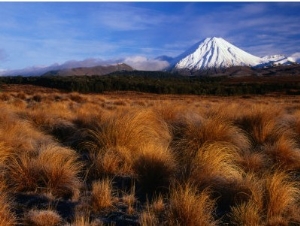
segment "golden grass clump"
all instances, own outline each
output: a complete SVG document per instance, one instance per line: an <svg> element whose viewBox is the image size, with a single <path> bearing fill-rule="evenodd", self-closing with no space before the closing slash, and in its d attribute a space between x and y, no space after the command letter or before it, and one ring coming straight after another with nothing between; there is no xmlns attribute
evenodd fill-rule
<svg viewBox="0 0 300 226"><path fill-rule="evenodd" d="M271 226L280 225L298 225L300 222L298 215L299 211L299 195L300 190L297 182L295 182L289 174L283 171L276 171L272 173L271 172L263 174L259 177L252 174L247 174L243 185L248 187L250 191L248 200L231 207L230 220L235 225L267 225Z"/></svg>
<svg viewBox="0 0 300 226"><path fill-rule="evenodd" d="M101 173L106 174L108 168L113 172L119 171L119 174L129 174L134 160L140 155L137 153L142 152L142 146L153 145L167 147L171 139L168 128L165 122L162 120L150 110L139 110L133 110L127 111L123 110L117 111L115 115L103 118L102 121L98 122L88 130L88 134L87 141L84 142L84 147L88 150L90 159L94 162L95 169L91 169L91 172L99 172L94 176L99 177ZM113 171L112 167L118 168Z"/></svg>
<svg viewBox="0 0 300 226"><path fill-rule="evenodd" d="M193 157L199 148L200 148L205 144L209 143L222 142L226 142L234 145L240 149L245 150L249 148L249 141L241 129L233 125L233 123L225 118L214 115L207 118L195 117L186 121L186 125L180 125L177 134L179 134L177 139L175 132L175 139L173 143L173 146L177 153L181 155L187 155Z"/></svg>
<svg viewBox="0 0 300 226"><path fill-rule="evenodd" d="M79 156L77 154L74 150L62 147L55 145L48 145L41 148L37 161L40 167L42 176L47 190L56 197L73 198L78 198L79 193L81 185L81 182L79 178L82 168L82 164L78 160Z"/></svg>
<svg viewBox="0 0 300 226"><path fill-rule="evenodd" d="M132 164L130 159L128 155L131 152L125 147L117 147L119 148L101 149L97 152L91 153L89 157L93 165L92 165L90 169L88 169L88 179L95 179L108 176L121 175L127 175L132 174Z"/></svg>
<svg viewBox="0 0 300 226"><path fill-rule="evenodd" d="M25 225L32 226L58 226L62 223L62 219L60 215L55 211L53 210L30 210L26 215L24 221L25 221Z"/></svg>
<svg viewBox="0 0 300 226"><path fill-rule="evenodd" d="M94 181L92 185L91 200L91 205L93 212L98 213L98 212L107 210L113 206L113 194L112 181L109 179L103 179L99 181Z"/></svg>
<svg viewBox="0 0 300 226"><path fill-rule="evenodd" d="M262 225L263 220L264 216L263 210L265 205L265 181L251 172L248 172L244 177L240 184L243 188L241 189L237 188L236 190L240 192L245 198L239 202L238 202L230 207L230 211L229 216L231 222L235 225L258 225L256 226ZM244 187L244 192L243 190Z"/></svg>
<svg viewBox="0 0 300 226"><path fill-rule="evenodd" d="M159 221L155 215L154 213L153 213L148 210L149 211L143 211L140 216L139 219L140 225L143 226L154 226L159 225Z"/></svg>
<svg viewBox="0 0 300 226"><path fill-rule="evenodd" d="M163 223L159 221L164 218L163 217L164 213L165 213L166 205L162 196L161 195L157 195L159 196L153 198L151 202L147 201L146 204L145 208L141 213L139 219L140 224L143 226L153 226L158 225Z"/></svg>
<svg viewBox="0 0 300 226"><path fill-rule="evenodd" d="M210 193L206 190L199 193L195 187L191 185L179 185L172 188L170 195L170 203L169 209L166 214L167 214L167 225L183 225L198 226L205 225L209 226L218 225L218 222L214 219L215 201L210 198Z"/></svg>
<svg viewBox="0 0 300 226"><path fill-rule="evenodd" d="M299 206L299 198L300 192L299 183L295 182L289 174L285 172L275 171L274 173L266 176L266 189L267 207L266 211L267 221L268 225L282 225L281 221L285 223L284 225L288 225L294 217L293 214L300 211Z"/></svg>
<svg viewBox="0 0 300 226"><path fill-rule="evenodd" d="M298 145L294 139L288 138L284 136L280 136L274 143L266 146L265 148L265 152L268 156L272 162L273 167L276 166L276 168L280 168L284 170L290 170L299 171L300 169L300 150Z"/></svg>
<svg viewBox="0 0 300 226"><path fill-rule="evenodd" d="M231 211L231 221L233 225L241 226L245 226L249 225L254 226L258 226L263 225L262 222L261 209L259 209L257 205L251 199L249 202L245 202L240 204L240 205L232 207Z"/></svg>
<svg viewBox="0 0 300 226"><path fill-rule="evenodd" d="M27 152L35 151L40 145L53 142L49 136L47 136L35 128L27 121L18 117L11 109L7 108L3 108L0 117L0 133L1 141L5 143L14 153Z"/></svg>
<svg viewBox="0 0 300 226"><path fill-rule="evenodd" d="M78 156L73 150L55 145L47 145L41 147L40 150L34 153L28 153L24 152L20 154L11 156L6 166L6 180L10 189L16 192L25 192L29 191L40 192L50 194L56 197L67 198L75 198L79 195L79 191L81 184L80 180L78 176L81 170L81 165L78 161Z"/></svg>
<svg viewBox="0 0 300 226"><path fill-rule="evenodd" d="M270 160L266 154L264 153L258 152L246 151L241 154L241 158L238 160L239 162L240 167L247 173L251 173L253 172L258 173L262 173L267 169L270 167Z"/></svg>
<svg viewBox="0 0 300 226"><path fill-rule="evenodd" d="M283 112L281 108L272 107L268 106L260 105L255 105L252 108L244 110L240 116L236 118L235 123L241 128L245 131L251 142L253 148L255 149L266 143L273 142L278 139L281 135L287 132L285 127L281 124L279 119L283 116Z"/></svg>
<svg viewBox="0 0 300 226"><path fill-rule="evenodd" d="M110 114L108 118L104 119L103 122L97 125L90 131L93 138L96 138L96 144L98 148L107 148L124 146L134 151L139 149L139 142L147 143L151 143L160 144L165 146L169 143L171 138L168 129L167 125L156 115L151 110L143 109L131 110L125 109L127 110L121 110L116 112L114 116Z"/></svg>
<svg viewBox="0 0 300 226"><path fill-rule="evenodd" d="M221 142L217 142L215 143L206 143L200 148L191 162L191 177L200 182L209 180L220 177L230 180L240 179L243 173L242 169L238 166L236 161L240 158L239 149L235 146L229 143Z"/></svg>

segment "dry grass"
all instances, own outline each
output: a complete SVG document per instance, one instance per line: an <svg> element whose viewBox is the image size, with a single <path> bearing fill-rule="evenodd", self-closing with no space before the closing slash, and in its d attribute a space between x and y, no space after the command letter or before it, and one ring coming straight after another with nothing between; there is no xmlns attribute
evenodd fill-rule
<svg viewBox="0 0 300 226"><path fill-rule="evenodd" d="M178 185L171 190L170 199L170 206L167 215L167 221L168 221L167 225L189 225L193 226L208 225L206 226L213 225L217 225L217 221L215 221L213 216L214 212L215 205L215 201L210 198L210 193L206 190L199 193L196 188L190 185L184 185L182 186Z"/></svg>
<svg viewBox="0 0 300 226"><path fill-rule="evenodd" d="M56 197L69 199L70 198L78 198L80 186L80 180L78 177L81 169L81 165L78 161L78 156L73 150L55 145L48 145L44 146L41 146L38 151L29 153L24 152L19 154L12 154L9 158L7 165L5 167L6 179L8 187L15 192L36 192L50 194Z"/></svg>
<svg viewBox="0 0 300 226"><path fill-rule="evenodd" d="M12 211L13 207L13 203L7 194L1 188L0 193L0 225L3 226L11 226L16 225L17 221L17 219L15 215Z"/></svg>
<svg viewBox="0 0 300 226"><path fill-rule="evenodd" d="M291 214L297 207L297 202L299 201L299 197L300 193L299 184L294 181L290 175L284 172L275 172L274 174L268 175L266 179L267 211L266 216L267 214L267 221L268 225L283 225L284 221L284 225L288 225L293 217Z"/></svg>
<svg viewBox="0 0 300 226"><path fill-rule="evenodd" d="M25 221L25 225L36 226L59 226L62 221L62 219L60 215L54 211L52 210L30 210L26 215L24 221Z"/></svg>
<svg viewBox="0 0 300 226"><path fill-rule="evenodd" d="M170 150L163 148L159 146L149 145L151 146L142 147L143 151L136 159L133 165L133 168L136 175L139 183L144 192L145 192L151 197L151 195L157 192L167 191L171 183L174 178L176 170L176 165L175 160Z"/></svg>
<svg viewBox="0 0 300 226"><path fill-rule="evenodd" d="M89 158L95 163L90 170L90 177L95 178L103 175L112 174L123 175L132 173L132 166L134 161L137 157L139 152L143 152L142 148L143 146L152 145L167 147L171 139L166 123L151 111L146 109L132 110L119 110L113 115L107 115L99 122L95 122L87 132L87 141L84 142L84 149L88 150Z"/></svg>
<svg viewBox="0 0 300 226"><path fill-rule="evenodd" d="M231 218L231 222L234 224L232 225L245 226L249 225L254 226L258 226L263 225L262 222L262 218L260 210L256 204L251 201L243 203L242 203L239 205L232 208Z"/></svg>
<svg viewBox="0 0 300 226"><path fill-rule="evenodd" d="M263 105L256 105L249 109L244 111L236 120L236 124L244 130L247 134L251 142L254 149L258 148L262 145L269 142L273 142L285 132L285 129L280 125L279 121L282 116L283 112L281 108L272 107Z"/></svg>
<svg viewBox="0 0 300 226"><path fill-rule="evenodd" d="M189 179L192 179L194 183L209 183L215 179L219 178L223 178L225 180L240 180L243 173L242 169L238 166L236 162L239 158L239 150L234 146L228 143L220 142L214 143L208 143L203 145L198 151L194 157L191 161L191 174Z"/></svg>
<svg viewBox="0 0 300 226"><path fill-rule="evenodd" d="M126 211L128 214L132 214L135 213L135 205L137 201L136 194L136 192L135 185L131 188L130 192L123 193L122 197L121 199L123 203L124 203L126 207Z"/></svg>
<svg viewBox="0 0 300 226"><path fill-rule="evenodd" d="M295 97L251 97L246 99L238 97L216 97L155 95L136 93L114 93L99 95L84 95L77 93L62 93L28 89L21 92L17 90L9 91L0 94L0 225L13 225L22 221L28 225L105 225L109 224L176 225L299 225L300 199L299 195L300 151L300 110L299 100ZM52 209L47 211L49 204Z"/></svg>
<svg viewBox="0 0 300 226"><path fill-rule="evenodd" d="M113 205L113 194L112 181L109 179L102 179L101 181L97 181L93 182L92 186L91 199L92 210L95 212L103 211L108 209L112 207Z"/></svg>

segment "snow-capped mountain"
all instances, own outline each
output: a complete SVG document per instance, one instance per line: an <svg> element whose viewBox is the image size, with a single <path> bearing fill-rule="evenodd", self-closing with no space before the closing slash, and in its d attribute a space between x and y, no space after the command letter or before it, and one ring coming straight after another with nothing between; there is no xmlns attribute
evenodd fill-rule
<svg viewBox="0 0 300 226"><path fill-rule="evenodd" d="M265 62L262 58L252 55L242 50L221 38L214 37L212 38L207 38L202 41L197 43L185 52L176 58L176 62L174 64L174 68L177 69L202 70L212 68L225 68L233 66L255 66Z"/></svg>
<svg viewBox="0 0 300 226"><path fill-rule="evenodd" d="M262 57L262 58L265 62L265 65L273 66L280 65L288 65L292 64L296 62L292 57L288 57L284 55L280 54L276 55L270 55Z"/></svg>

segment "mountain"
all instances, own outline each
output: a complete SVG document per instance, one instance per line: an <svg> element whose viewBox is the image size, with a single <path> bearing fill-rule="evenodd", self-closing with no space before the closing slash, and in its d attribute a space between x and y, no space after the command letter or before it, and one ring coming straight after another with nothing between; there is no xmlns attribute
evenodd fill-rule
<svg viewBox="0 0 300 226"><path fill-rule="evenodd" d="M131 71L134 69L133 68L126 64L122 63L123 64L118 64L105 66L85 67L80 67L68 69L54 70L46 72L43 76L48 76L52 75L59 76L78 76L85 75L89 76L94 75L104 75L109 74L113 72L120 71Z"/></svg>
<svg viewBox="0 0 300 226"><path fill-rule="evenodd" d="M292 57L288 57L284 55L280 54L278 55L270 55L262 57L262 59L266 62L262 65L265 66L273 66L284 65L288 65L292 64L296 62Z"/></svg>
<svg viewBox="0 0 300 226"><path fill-rule="evenodd" d="M255 66L265 62L263 59L246 52L231 44L222 38L212 37L214 38L207 38L202 41L197 43L187 50L187 51L175 58L176 60L173 64L173 69L177 70L186 69L194 71L200 70L204 70L214 68L226 68L234 66Z"/></svg>

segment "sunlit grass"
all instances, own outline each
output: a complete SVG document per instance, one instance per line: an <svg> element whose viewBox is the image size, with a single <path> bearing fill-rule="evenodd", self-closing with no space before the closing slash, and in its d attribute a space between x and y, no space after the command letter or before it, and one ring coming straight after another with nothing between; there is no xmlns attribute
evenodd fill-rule
<svg viewBox="0 0 300 226"><path fill-rule="evenodd" d="M18 92L5 92L0 94L0 194L0 225L15 225L21 222L28 225L116 225L121 224L162 225L300 225L300 207L299 184L300 162L300 124L299 101L289 97L279 99L266 97L239 98L156 95L131 93L94 95L75 93L35 93L30 90L25 90Z"/></svg>

